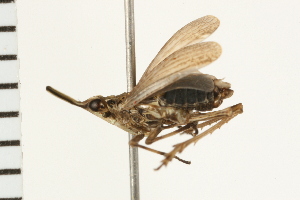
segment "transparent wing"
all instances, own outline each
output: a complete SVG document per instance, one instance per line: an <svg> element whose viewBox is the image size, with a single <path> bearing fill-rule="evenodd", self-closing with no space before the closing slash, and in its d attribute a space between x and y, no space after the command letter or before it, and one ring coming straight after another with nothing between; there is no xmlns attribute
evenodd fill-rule
<svg viewBox="0 0 300 200"><path fill-rule="evenodd" d="M177 81L203 67L209 64L218 58L221 54L222 50L220 45L214 42L204 42L202 43L194 44L180 49L171 54L150 71L152 72L145 75L144 81L141 80L134 88L127 97L123 105L123 109L127 109L132 107L144 99L151 96L164 88L169 85Z"/></svg>
<svg viewBox="0 0 300 200"><path fill-rule="evenodd" d="M219 26L220 22L216 17L209 15L195 20L186 25L176 32L167 42L161 49L156 56L152 61L145 72L140 80L140 81L144 81L148 75L156 66L168 56L174 52L186 46L201 42L202 41L214 32Z"/></svg>

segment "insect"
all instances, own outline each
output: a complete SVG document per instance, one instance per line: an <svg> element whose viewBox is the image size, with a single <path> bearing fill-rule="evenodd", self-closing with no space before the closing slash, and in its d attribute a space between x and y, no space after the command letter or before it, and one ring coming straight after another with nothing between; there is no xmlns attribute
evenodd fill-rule
<svg viewBox="0 0 300 200"><path fill-rule="evenodd" d="M220 22L215 16L206 16L191 22L176 32L162 48L157 55L152 61L138 83L131 92L113 96L94 96L82 102L76 100L60 92L49 86L45 89L54 95L70 103L86 110L106 121L134 135L133 139L128 143L134 147L138 147L164 156L161 165L155 169L157 170L166 165L174 158L186 164L190 164L190 162L177 157L177 153L180 153L189 145L196 142L206 135L213 132L239 114L243 113L243 105L240 103L222 110L216 111L210 111L222 105L223 99L231 97L233 93L230 83L228 83L211 75L201 73L197 70L216 60L221 54L221 49L220 45L214 42L201 42L214 32L218 27ZM144 146L138 143L146 136L145 144L149 145L160 140L182 133L190 134L192 138L180 143L174 145L172 151L167 153ZM176 128L176 130L166 134L160 135L162 131L171 128ZM210 127L199 135L197 130L208 126Z"/></svg>

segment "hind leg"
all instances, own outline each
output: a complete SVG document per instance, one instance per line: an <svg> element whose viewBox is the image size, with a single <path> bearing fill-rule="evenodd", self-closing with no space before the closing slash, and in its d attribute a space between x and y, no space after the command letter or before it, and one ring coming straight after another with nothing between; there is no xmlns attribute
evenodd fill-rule
<svg viewBox="0 0 300 200"><path fill-rule="evenodd" d="M239 114L243 113L243 108L242 104L238 104L231 107L227 108L223 110L210 113L205 113L198 117L199 120L204 121L203 123L198 125L199 129L202 125L202 127L209 125L213 123L217 123L199 135L196 136L184 142L174 145L174 149L170 152L164 155L165 159L161 162L163 163L155 170L159 170L162 166L167 166L168 163L174 158L177 153L181 153L187 146L198 141L202 138L209 134L214 132L216 129L220 128L226 123L232 119ZM197 119L196 115L194 118ZM223 113L227 113L227 115L225 114Z"/></svg>

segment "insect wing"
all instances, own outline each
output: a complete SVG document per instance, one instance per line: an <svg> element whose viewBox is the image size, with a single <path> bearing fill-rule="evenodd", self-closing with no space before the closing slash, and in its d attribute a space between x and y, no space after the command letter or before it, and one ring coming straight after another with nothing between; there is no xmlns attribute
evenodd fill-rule
<svg viewBox="0 0 300 200"><path fill-rule="evenodd" d="M204 42L202 43L194 44L183 48L176 51L166 58L161 62L149 73L145 77L145 81L141 81L134 88L127 97L123 105L123 109L128 109L132 107L141 101L153 95L169 85L177 81L203 67L209 64L215 60L220 56L222 51L221 47L218 43L212 42Z"/></svg>
<svg viewBox="0 0 300 200"><path fill-rule="evenodd" d="M140 81L145 81L147 77L156 66L168 56L174 52L184 47L201 42L214 32L219 26L220 25L220 21L216 17L209 15L195 20L186 25L176 32L167 42L161 49L156 56L152 61L144 73Z"/></svg>

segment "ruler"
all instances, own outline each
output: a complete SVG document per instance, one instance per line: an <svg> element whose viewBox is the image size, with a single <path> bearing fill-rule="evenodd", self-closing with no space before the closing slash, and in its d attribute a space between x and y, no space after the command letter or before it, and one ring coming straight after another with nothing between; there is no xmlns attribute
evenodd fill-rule
<svg viewBox="0 0 300 200"><path fill-rule="evenodd" d="M0 200L21 200L23 195L22 188L22 172L21 168L22 164L21 133L21 118L19 110L20 108L20 98L19 79L18 75L19 71L19 63L17 53L17 24L16 5L14 0L0 0Z"/></svg>

